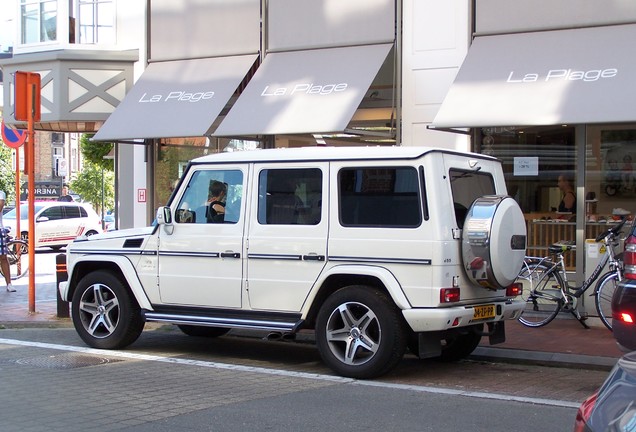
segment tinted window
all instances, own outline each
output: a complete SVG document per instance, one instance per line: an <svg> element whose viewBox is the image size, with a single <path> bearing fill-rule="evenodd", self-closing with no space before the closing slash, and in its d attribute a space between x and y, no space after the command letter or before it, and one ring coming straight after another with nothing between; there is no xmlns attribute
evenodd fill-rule
<svg viewBox="0 0 636 432"><path fill-rule="evenodd" d="M58 220L63 218L63 211L61 206L54 206L47 209L46 209L41 213L40 217L46 217L50 220Z"/></svg>
<svg viewBox="0 0 636 432"><path fill-rule="evenodd" d="M371 226L392 227L415 227L420 225L422 217L417 170L411 167L378 167L374 168L348 168L340 170L338 178L339 182L340 221L343 226L353 226L367 227Z"/></svg>
<svg viewBox="0 0 636 432"><path fill-rule="evenodd" d="M80 216L83 217L88 217L88 214L85 208L81 207L78 207L80 212Z"/></svg>
<svg viewBox="0 0 636 432"><path fill-rule="evenodd" d="M275 225L285 224L304 225L315 225L320 223L322 204L322 170L315 168L306 169L267 169L260 172L259 181L258 223L262 224Z"/></svg>
<svg viewBox="0 0 636 432"><path fill-rule="evenodd" d="M65 217L70 219L71 218L77 218L81 217L79 207L75 206L65 206L65 211L66 215Z"/></svg>

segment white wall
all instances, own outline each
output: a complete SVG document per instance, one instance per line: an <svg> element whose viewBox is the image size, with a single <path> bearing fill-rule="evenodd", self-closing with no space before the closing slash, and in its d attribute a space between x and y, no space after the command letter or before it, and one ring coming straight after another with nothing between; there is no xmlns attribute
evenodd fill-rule
<svg viewBox="0 0 636 432"><path fill-rule="evenodd" d="M403 81L402 144L407 146L414 145L428 145L461 150L469 150L470 143L467 136L459 134L428 130L426 126L431 123L457 73L469 47L471 32L471 12L469 0L403 0Z"/></svg>

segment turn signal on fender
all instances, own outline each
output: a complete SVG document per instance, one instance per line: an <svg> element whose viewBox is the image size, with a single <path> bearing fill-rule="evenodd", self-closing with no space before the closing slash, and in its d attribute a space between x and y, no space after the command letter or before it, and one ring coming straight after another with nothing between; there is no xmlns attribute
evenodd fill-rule
<svg viewBox="0 0 636 432"><path fill-rule="evenodd" d="M519 282L515 282L506 288L506 296L509 297L515 297L521 295L523 291L522 285L523 284Z"/></svg>

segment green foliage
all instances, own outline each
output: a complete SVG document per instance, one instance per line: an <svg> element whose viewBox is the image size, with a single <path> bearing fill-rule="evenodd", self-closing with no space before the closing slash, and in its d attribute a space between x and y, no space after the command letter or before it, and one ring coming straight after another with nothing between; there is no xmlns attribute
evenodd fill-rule
<svg viewBox="0 0 636 432"><path fill-rule="evenodd" d="M104 169L96 164L92 163L85 159L82 171L75 180L70 182L70 189L81 196L83 200L91 204L98 214L101 214L102 204L102 183L103 185L103 193L104 211L114 208L114 198L115 194L114 181L114 172L109 170Z"/></svg>
<svg viewBox="0 0 636 432"><path fill-rule="evenodd" d="M114 159L103 159L113 148L113 143L107 143L90 141L94 134L83 134L80 139L80 147L84 160L107 170L112 171L114 170Z"/></svg>
<svg viewBox="0 0 636 432"><path fill-rule="evenodd" d="M6 203L13 203L15 199L15 172L12 167L12 156L11 149L3 143L0 138L0 190L4 191L7 197Z"/></svg>

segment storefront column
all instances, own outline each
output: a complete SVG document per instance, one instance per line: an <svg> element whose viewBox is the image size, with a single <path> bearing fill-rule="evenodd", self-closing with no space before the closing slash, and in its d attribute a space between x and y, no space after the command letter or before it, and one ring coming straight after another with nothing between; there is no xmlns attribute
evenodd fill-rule
<svg viewBox="0 0 636 432"><path fill-rule="evenodd" d="M580 168L576 170L575 182L576 184L576 194L577 204L576 209L577 213L576 220L576 270L574 275L574 279L578 285L584 281L587 269L585 269L585 229L586 223L585 200L585 169L581 169L586 166L586 125L579 125L575 127L575 150L576 166Z"/></svg>

